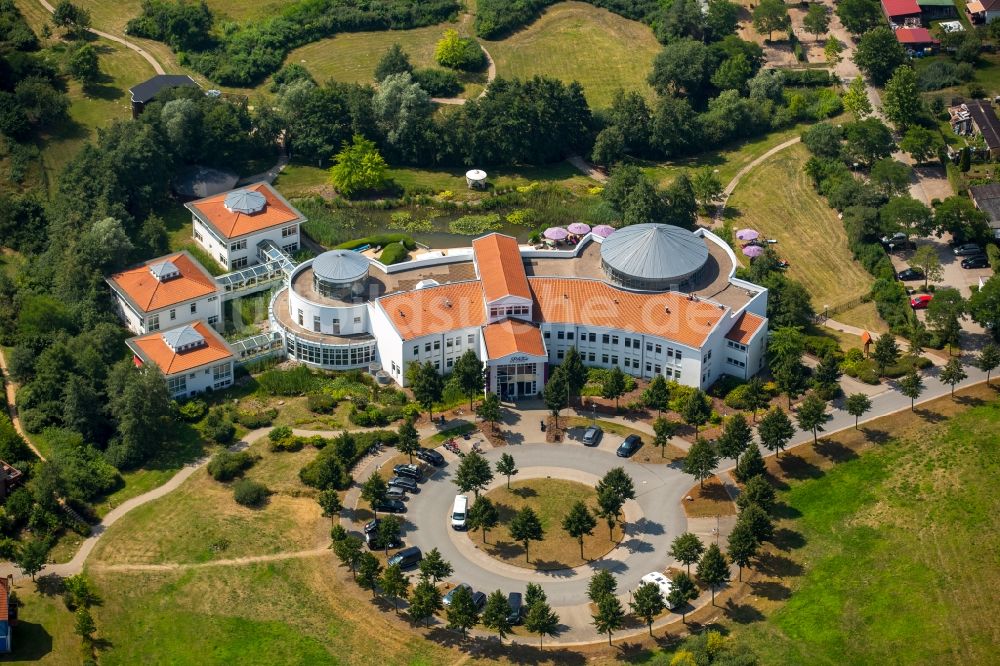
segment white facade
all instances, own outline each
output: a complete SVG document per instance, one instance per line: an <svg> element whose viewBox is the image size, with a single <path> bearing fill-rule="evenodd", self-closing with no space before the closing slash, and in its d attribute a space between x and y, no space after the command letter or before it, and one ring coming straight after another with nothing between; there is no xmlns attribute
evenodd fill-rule
<svg viewBox="0 0 1000 666"><path fill-rule="evenodd" d="M227 271L233 271L262 262L257 250L259 242L269 240L289 254L296 252L300 247L300 226L297 222L275 227L238 237L227 239L212 228L193 215L192 238L204 249Z"/></svg>
<svg viewBox="0 0 1000 666"><path fill-rule="evenodd" d="M169 392L172 398L182 398L191 397L209 390L221 390L229 387L233 384L234 370L234 360L227 360L222 362L210 364L183 372L165 376Z"/></svg>
<svg viewBox="0 0 1000 666"><path fill-rule="evenodd" d="M174 327L200 320L204 320L218 330L221 326L221 300L218 293L186 301L163 308L142 313L121 294L112 288L112 293L118 313L129 330L137 335Z"/></svg>

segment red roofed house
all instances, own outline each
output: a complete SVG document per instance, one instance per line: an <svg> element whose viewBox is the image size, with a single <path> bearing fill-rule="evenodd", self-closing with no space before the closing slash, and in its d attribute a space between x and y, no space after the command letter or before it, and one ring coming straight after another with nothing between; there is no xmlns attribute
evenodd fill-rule
<svg viewBox="0 0 1000 666"><path fill-rule="evenodd" d="M129 330L138 335L172 327L198 320L205 320L214 327L220 321L221 305L215 280L188 252L182 251L148 261L141 265L110 276L106 281L109 285L119 313Z"/></svg>
<svg viewBox="0 0 1000 666"><path fill-rule="evenodd" d="M307 219L272 187L262 182L190 202L184 205L193 213L193 238L229 272L262 262L258 254L258 244L268 239L290 255L300 248L300 225Z"/></svg>
<svg viewBox="0 0 1000 666"><path fill-rule="evenodd" d="M1000 0L973 0L966 4L966 11L971 21L976 24L985 23L987 24L1000 17Z"/></svg>
<svg viewBox="0 0 1000 666"><path fill-rule="evenodd" d="M125 342L133 352L135 365L154 364L165 377L170 395L175 398L185 398L209 390L221 390L233 384L235 354L223 338L203 321L196 321L170 330L154 332L131 338Z"/></svg>
<svg viewBox="0 0 1000 666"><path fill-rule="evenodd" d="M900 28L895 31L897 41L905 47L912 50L920 50L928 48L932 48L940 44L939 40L934 39L927 28L920 27L918 28Z"/></svg>
<svg viewBox="0 0 1000 666"><path fill-rule="evenodd" d="M916 0L881 0L882 11L890 23L894 23L898 25L903 25L906 19L919 19L921 16L921 9Z"/></svg>
<svg viewBox="0 0 1000 666"><path fill-rule="evenodd" d="M0 578L0 653L10 653L12 650L12 627L17 624L17 606L11 602L10 596L13 588L13 577L9 575L5 578Z"/></svg>

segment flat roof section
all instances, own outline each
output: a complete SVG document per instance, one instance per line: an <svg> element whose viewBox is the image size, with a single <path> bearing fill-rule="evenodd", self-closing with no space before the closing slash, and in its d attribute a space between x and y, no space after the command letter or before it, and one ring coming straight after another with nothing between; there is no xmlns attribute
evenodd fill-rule
<svg viewBox="0 0 1000 666"><path fill-rule="evenodd" d="M507 319L486 326L483 333L488 359L497 359L519 353L535 356L545 356L546 352L541 333L537 327L525 322L513 319Z"/></svg>
<svg viewBox="0 0 1000 666"><path fill-rule="evenodd" d="M288 289L286 288L278 292L274 300L274 316L285 330L290 330L298 337L316 342L335 345L339 344L358 343L374 340L373 336L369 334L347 335L337 335L325 333L319 333L299 325L292 317L289 309L288 294Z"/></svg>
<svg viewBox="0 0 1000 666"><path fill-rule="evenodd" d="M530 300L531 294L528 285L518 242L514 237L494 233L475 239L472 244L486 302L490 303L509 296L514 296Z"/></svg>

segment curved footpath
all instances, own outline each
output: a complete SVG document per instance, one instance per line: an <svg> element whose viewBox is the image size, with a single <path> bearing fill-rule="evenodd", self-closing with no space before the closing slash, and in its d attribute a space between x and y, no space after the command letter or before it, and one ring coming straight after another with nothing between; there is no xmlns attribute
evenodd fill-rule
<svg viewBox="0 0 1000 666"><path fill-rule="evenodd" d="M161 65L152 55L142 48L124 38L89 27L88 32L103 38L123 45L141 55L153 68L156 74L162 75L166 73L164 69ZM40 4L50 13L54 13L55 9L52 4L46 0L39 0Z"/></svg>
<svg viewBox="0 0 1000 666"><path fill-rule="evenodd" d="M481 48L487 60L488 65L487 72L487 81L483 90L476 98L482 98L486 93L490 85L496 77L496 66L492 57L486 49L480 45ZM466 98L433 98L432 96L431 101L438 104L455 105L463 105L469 100Z"/></svg>

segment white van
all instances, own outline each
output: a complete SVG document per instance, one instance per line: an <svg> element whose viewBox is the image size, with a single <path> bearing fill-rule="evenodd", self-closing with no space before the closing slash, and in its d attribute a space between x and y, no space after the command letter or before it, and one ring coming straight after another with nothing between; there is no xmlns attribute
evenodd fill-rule
<svg viewBox="0 0 1000 666"><path fill-rule="evenodd" d="M451 518L451 525L454 530L465 530L467 517L468 499L466 495L457 495L454 501Z"/></svg>

